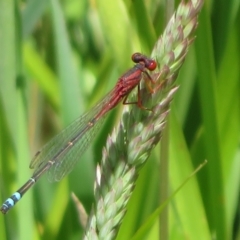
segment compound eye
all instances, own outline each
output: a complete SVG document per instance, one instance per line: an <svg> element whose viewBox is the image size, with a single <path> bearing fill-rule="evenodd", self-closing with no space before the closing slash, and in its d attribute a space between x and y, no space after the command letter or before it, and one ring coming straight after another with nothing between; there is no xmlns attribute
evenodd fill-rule
<svg viewBox="0 0 240 240"><path fill-rule="evenodd" d="M150 60L148 64L146 64L146 68L150 70L151 71L155 70L157 66L157 64L155 60Z"/></svg>
<svg viewBox="0 0 240 240"><path fill-rule="evenodd" d="M136 63L138 63L143 60L143 55L140 53L134 53L132 56L132 61Z"/></svg>

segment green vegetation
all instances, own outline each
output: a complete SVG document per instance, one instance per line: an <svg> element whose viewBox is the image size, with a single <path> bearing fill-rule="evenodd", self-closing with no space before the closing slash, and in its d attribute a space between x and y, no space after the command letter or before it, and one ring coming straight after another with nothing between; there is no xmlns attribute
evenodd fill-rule
<svg viewBox="0 0 240 240"><path fill-rule="evenodd" d="M92 106L114 86L119 76L133 66L131 55L135 52L141 52L149 56L158 38L166 25L166 7L158 0L112 1L58 0L34 0L26 1L0 0L0 202L2 202L22 185L33 173L28 167L32 157L39 148L62 129ZM240 132L240 100L239 96L240 54L239 1L215 1L210 2L206 1L201 12L195 42L190 48L175 84L180 86L173 100L168 121L168 136L164 137L161 154L158 145L140 172L133 194L127 206L127 212L123 220L117 239L159 239L159 233L163 239L223 239L240 239L240 154L239 150ZM6 216L0 215L0 239L80 239L84 231L79 222L77 211L70 192L75 192L89 214L94 201L93 189L96 164L101 161L102 151L108 135L119 121L122 111L121 104L108 115L105 123L94 141L75 167L74 171L58 183L50 184L45 176L40 180ZM168 199L206 158L208 163L183 186L175 195ZM161 202L167 200L168 217ZM165 157L168 147L170 156Z"/></svg>

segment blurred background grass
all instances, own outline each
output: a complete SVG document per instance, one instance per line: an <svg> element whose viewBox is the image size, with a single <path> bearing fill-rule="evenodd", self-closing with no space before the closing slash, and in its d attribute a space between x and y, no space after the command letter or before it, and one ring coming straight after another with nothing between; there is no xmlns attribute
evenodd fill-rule
<svg viewBox="0 0 240 240"><path fill-rule="evenodd" d="M8 1L0 0L0 194L2 202L31 176L28 166L34 153L53 136L92 106L113 87L120 75L133 65L130 59L132 53L137 51L150 55L155 42L165 26L166 13L166 3L158 0L113 1L99 0L94 1L76 0L50 0ZM239 0L224 1L205 1L199 20L199 27L195 44L191 48L178 78L179 90L173 102L170 120L169 145L169 182L166 183L170 195L205 158L209 163L177 194L168 206L169 214L169 223L166 228L169 239L240 239L240 154L239 149L240 123L239 71L240 61L239 56L240 28ZM93 202L93 185L96 163L100 161L103 144L121 114L120 106L110 113L102 129L89 149L81 158L74 171L66 178L58 183L50 184L44 176L29 193L5 216L0 216L0 239L79 239L83 232L78 220L76 210L70 195L72 191L77 195L89 213ZM117 239L130 239L159 205L161 176L159 168L159 152L158 147L141 172L136 188L128 206L128 210ZM138 239L159 239L161 228L157 218ZM168 221L166 216L161 223Z"/></svg>

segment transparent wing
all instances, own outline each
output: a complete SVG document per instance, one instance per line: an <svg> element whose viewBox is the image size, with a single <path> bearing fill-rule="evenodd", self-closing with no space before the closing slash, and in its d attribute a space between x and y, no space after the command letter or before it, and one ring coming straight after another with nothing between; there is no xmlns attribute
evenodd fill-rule
<svg viewBox="0 0 240 240"><path fill-rule="evenodd" d="M91 143L94 137L100 128L103 122L103 116L95 122L94 119L95 117L109 101L112 95L112 92L110 92L98 104L85 114L81 116L57 135L45 145L43 146L41 150L37 152L35 156L32 160L30 164L30 168L35 168L34 173L38 172L39 169L48 162L50 161L54 162L48 171L48 177L49 181L59 181L72 170L78 159L80 159L83 153ZM74 144L69 144L71 142Z"/></svg>
<svg viewBox="0 0 240 240"><path fill-rule="evenodd" d="M93 139L100 128L103 122L103 118L101 118L93 127L89 127L87 130L80 138L71 148L58 158L54 165L48 170L48 180L51 181L59 181L70 172L74 167L77 161L81 158L83 153L88 147L92 142ZM73 138L75 134L72 134ZM71 138L71 134L70 137Z"/></svg>

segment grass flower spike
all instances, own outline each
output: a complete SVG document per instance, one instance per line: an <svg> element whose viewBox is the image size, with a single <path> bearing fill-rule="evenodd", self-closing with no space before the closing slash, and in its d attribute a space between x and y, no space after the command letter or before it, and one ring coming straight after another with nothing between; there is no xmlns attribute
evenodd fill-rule
<svg viewBox="0 0 240 240"><path fill-rule="evenodd" d="M194 39L194 33L197 26L197 17L203 3L202 0L197 1L181 2L178 8L170 20L164 32L157 41L154 48L151 56L158 62L158 69L149 75L157 83L153 85L154 93L150 93L144 84L142 84L141 95L143 102L143 106L153 109L150 111L145 111L135 106L125 106L121 121L107 141L107 145L104 149L101 164L97 169L97 179L95 183L95 197L96 201L95 206L90 217L86 232L85 239L114 239L118 232L122 220L126 211L126 206L134 188L138 174L139 169L144 165L152 150L161 138L167 116L170 110L170 104L173 97L178 88L174 83L190 46ZM136 100L136 95L131 97Z"/></svg>

